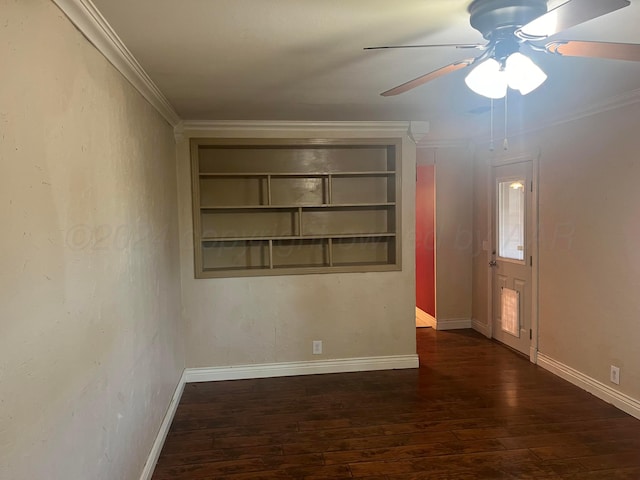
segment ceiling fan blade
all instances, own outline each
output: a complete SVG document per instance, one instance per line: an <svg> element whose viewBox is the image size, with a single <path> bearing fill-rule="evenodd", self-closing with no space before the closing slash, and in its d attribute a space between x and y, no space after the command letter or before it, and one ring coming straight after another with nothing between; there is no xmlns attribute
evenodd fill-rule
<svg viewBox="0 0 640 480"><path fill-rule="evenodd" d="M548 52L564 56L592 57L612 59L632 61L640 62L640 44L613 43L603 42L579 41L554 41L547 44L545 47Z"/></svg>
<svg viewBox="0 0 640 480"><path fill-rule="evenodd" d="M401 45L383 46L365 47L364 50L373 50L396 49L426 48L439 47L453 47L463 49L485 49L487 45L481 44L421 44L417 45Z"/></svg>
<svg viewBox="0 0 640 480"><path fill-rule="evenodd" d="M392 96L400 94L417 87L437 78L447 74L466 67L472 64L476 59L466 59L446 66L426 74L412 80L382 93L380 94L383 96Z"/></svg>
<svg viewBox="0 0 640 480"><path fill-rule="evenodd" d="M532 40L545 38L572 27L590 20L607 14L630 5L630 0L569 0L569 1L553 9L530 22L516 31L516 35L521 38Z"/></svg>

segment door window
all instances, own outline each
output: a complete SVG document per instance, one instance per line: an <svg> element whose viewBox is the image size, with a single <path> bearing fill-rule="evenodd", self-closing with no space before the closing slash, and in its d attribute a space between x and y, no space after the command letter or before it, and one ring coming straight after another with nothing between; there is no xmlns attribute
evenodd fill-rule
<svg viewBox="0 0 640 480"><path fill-rule="evenodd" d="M525 190L526 178L514 178L498 182L498 256L502 258L523 261L525 253L524 251L525 221Z"/></svg>

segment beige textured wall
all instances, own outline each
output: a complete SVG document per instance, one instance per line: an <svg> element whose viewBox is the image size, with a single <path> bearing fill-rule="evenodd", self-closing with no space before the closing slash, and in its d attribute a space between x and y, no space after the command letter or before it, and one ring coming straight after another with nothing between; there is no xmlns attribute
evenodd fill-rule
<svg viewBox="0 0 640 480"><path fill-rule="evenodd" d="M521 148L533 152L540 150L539 181L539 217L540 221L539 258L539 348L540 352L640 401L640 363L637 358L640 341L640 251L637 244L640 237L640 189L636 188L640 174L640 138L637 133L640 105L636 104L542 130L518 139ZM619 388L609 382L610 364L621 367L621 382ZM477 203L474 212L480 218L487 203Z"/></svg>
<svg viewBox="0 0 640 480"><path fill-rule="evenodd" d="M490 212L488 208L479 208L487 206L489 199L490 181L489 158L488 151L483 147L474 153L473 184L473 216L472 220L474 236L473 241L472 278L472 317L481 327L484 333L488 336L490 321L488 317L489 291L488 285L489 281L489 269L488 264L491 258L490 252L483 249L483 242L490 242Z"/></svg>
<svg viewBox="0 0 640 480"><path fill-rule="evenodd" d="M98 53L51 2L44 0L14 1L0 0L0 179L1 263L0 276L0 478L10 480L109 480L138 478L184 366L179 327L179 271L174 143L171 128Z"/></svg>
<svg viewBox="0 0 640 480"><path fill-rule="evenodd" d="M300 275L265 277L194 280L190 173L188 137L178 144L182 284L186 338L187 366L204 367L345 358L415 354L415 147L407 138L403 142L403 187L402 198L403 270L398 272ZM225 131L217 135L226 137L249 136L318 138L361 137L362 133L343 131L272 131L259 130L242 132ZM312 340L323 340L323 355L312 355ZM192 132L186 134L196 137L212 136L212 132ZM382 133L373 136L389 136Z"/></svg>
<svg viewBox="0 0 640 480"><path fill-rule="evenodd" d="M637 358L640 341L640 259L640 191L637 187L640 172L638 124L640 104L608 112L545 132L541 140L540 191L540 351L608 385L610 364L621 367L621 391L640 400L640 363Z"/></svg>
<svg viewBox="0 0 640 480"><path fill-rule="evenodd" d="M472 264L473 241L472 220L473 157L472 151L465 147L432 148L435 168L436 202L436 320L471 320Z"/></svg>

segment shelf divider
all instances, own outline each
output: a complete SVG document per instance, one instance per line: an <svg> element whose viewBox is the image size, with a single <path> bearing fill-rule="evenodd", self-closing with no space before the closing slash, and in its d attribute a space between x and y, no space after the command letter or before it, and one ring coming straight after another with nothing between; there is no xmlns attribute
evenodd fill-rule
<svg viewBox="0 0 640 480"><path fill-rule="evenodd" d="M297 233L299 238L303 238L303 207L301 206L299 207L298 208L298 231Z"/></svg>

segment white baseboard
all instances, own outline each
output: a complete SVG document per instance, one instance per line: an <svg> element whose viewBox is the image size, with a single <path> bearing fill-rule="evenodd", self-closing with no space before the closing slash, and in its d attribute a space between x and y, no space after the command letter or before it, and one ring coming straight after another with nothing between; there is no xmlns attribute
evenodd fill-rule
<svg viewBox="0 0 640 480"><path fill-rule="evenodd" d="M537 364L538 362L538 357L539 353L537 349L537 345L536 345L532 342L530 346L530 351L529 358L531 363Z"/></svg>
<svg viewBox="0 0 640 480"><path fill-rule="evenodd" d="M332 373L359 372L379 370L419 368L418 354L415 355L407 355L311 361L219 367L199 368L189 368L185 369L177 386L142 472L139 480L151 480L157 462L181 398L186 383L244 379Z"/></svg>
<svg viewBox="0 0 640 480"><path fill-rule="evenodd" d="M177 409L184 390L186 376L184 370L176 388L161 425L139 480L151 480L154 470Z"/></svg>
<svg viewBox="0 0 640 480"><path fill-rule="evenodd" d="M471 319L457 319L436 319L436 324L435 328L438 330L446 330L465 329L472 328L472 323Z"/></svg>
<svg viewBox="0 0 640 480"><path fill-rule="evenodd" d="M640 401L618 391L605 384L543 354L539 351L537 354L537 364L547 370L603 400L613 405L636 418L640 419Z"/></svg>
<svg viewBox="0 0 640 480"><path fill-rule="evenodd" d="M471 328L487 337L487 338L491 338L490 326L481 322L480 321L476 319L472 319L471 324Z"/></svg>
<svg viewBox="0 0 640 480"><path fill-rule="evenodd" d="M354 372L380 370L418 368L419 364L418 355L402 355L398 356L372 357L295 362L235 366L223 367L187 368L185 372L187 383L198 382L245 379L319 374Z"/></svg>
<svg viewBox="0 0 640 480"><path fill-rule="evenodd" d="M436 319L428 313L424 311L418 307L415 308L416 316L416 321L420 323L416 326L426 326L434 328L436 327Z"/></svg>

